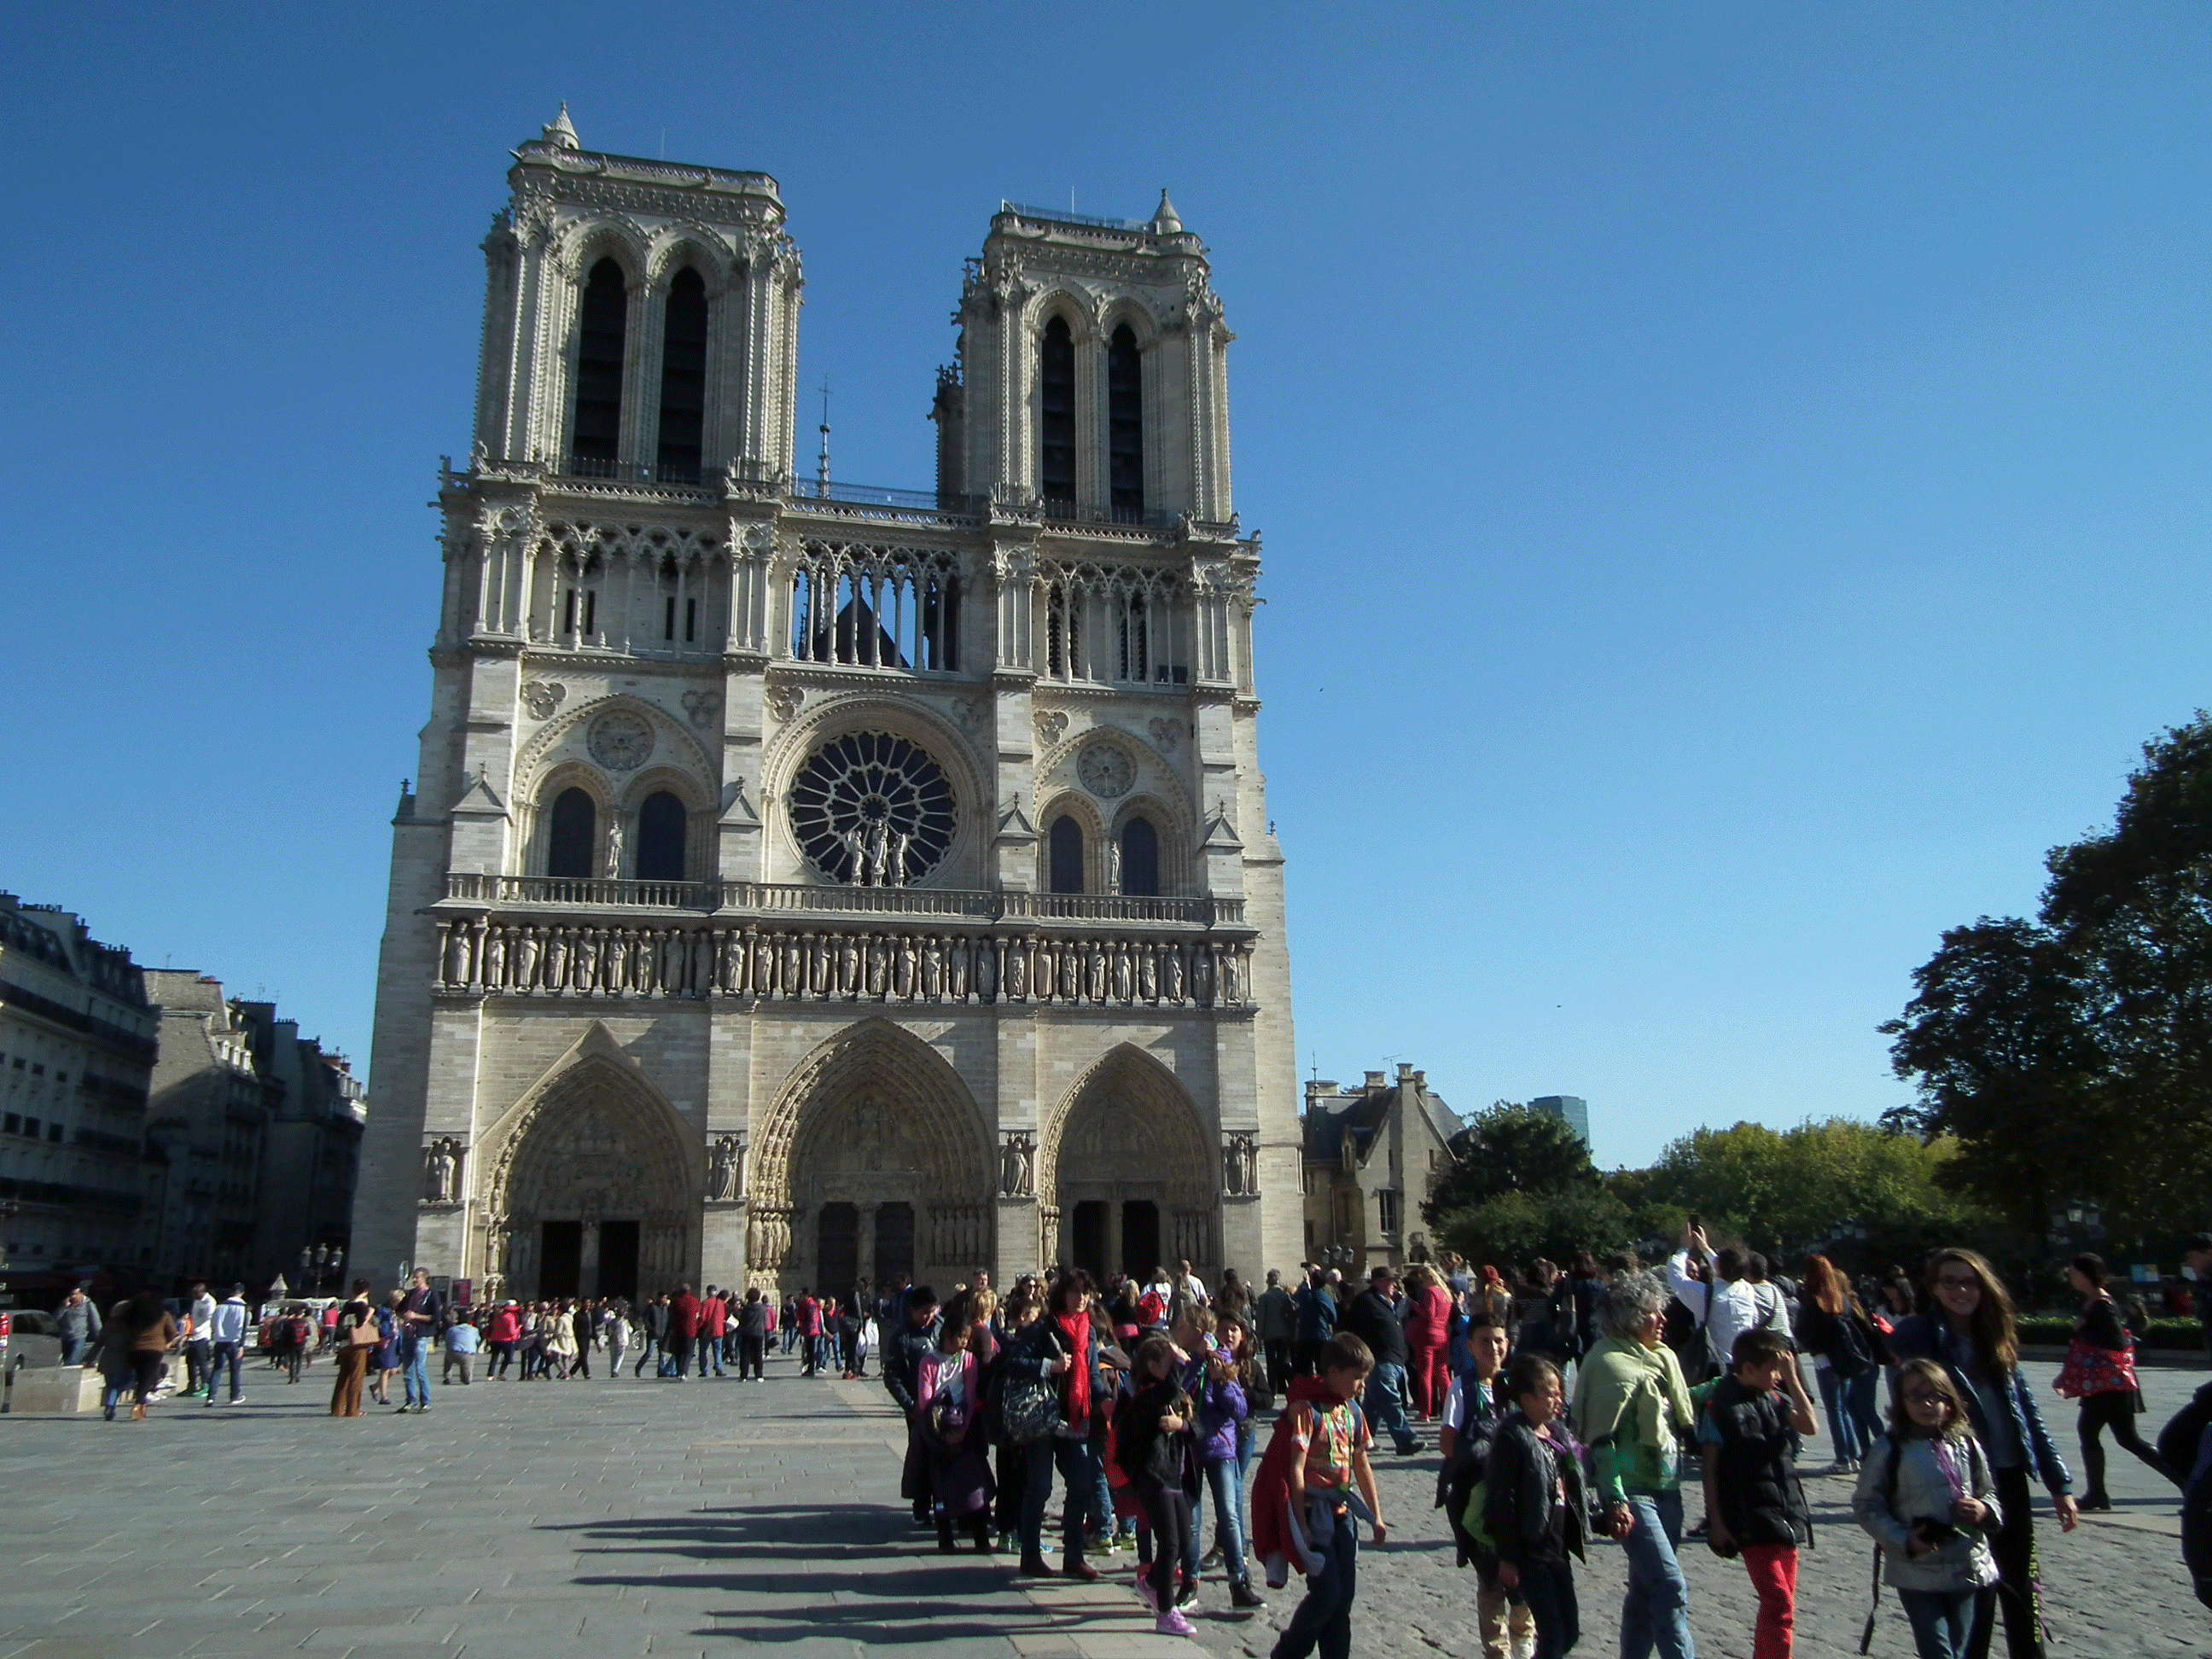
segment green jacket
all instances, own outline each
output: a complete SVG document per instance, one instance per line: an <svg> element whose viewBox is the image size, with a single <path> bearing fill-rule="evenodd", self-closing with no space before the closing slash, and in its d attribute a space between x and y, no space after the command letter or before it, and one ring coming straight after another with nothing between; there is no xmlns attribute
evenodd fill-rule
<svg viewBox="0 0 2212 1659"><path fill-rule="evenodd" d="M1678 1487L1680 1455L1693 1438L1693 1407L1680 1366L1670 1349L1609 1338L1598 1341L1581 1364L1571 1416L1576 1433L1592 1453L1594 1483L1598 1499L1607 1504L1624 1500L1629 1492L1662 1493Z"/></svg>

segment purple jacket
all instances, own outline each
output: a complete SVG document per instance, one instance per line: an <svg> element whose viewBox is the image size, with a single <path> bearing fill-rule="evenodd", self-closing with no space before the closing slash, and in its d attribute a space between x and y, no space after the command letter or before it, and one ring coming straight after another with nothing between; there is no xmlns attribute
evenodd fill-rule
<svg viewBox="0 0 2212 1659"><path fill-rule="evenodd" d="M1205 1466L1234 1462L1237 1455L1237 1425L1249 1415L1249 1406L1241 1385L1233 1381L1207 1384L1201 1401L1199 1417L1200 1462Z"/></svg>

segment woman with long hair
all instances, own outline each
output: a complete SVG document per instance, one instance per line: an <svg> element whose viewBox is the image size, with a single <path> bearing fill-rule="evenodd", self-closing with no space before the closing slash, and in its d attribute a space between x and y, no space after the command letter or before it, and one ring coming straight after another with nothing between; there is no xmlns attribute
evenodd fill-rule
<svg viewBox="0 0 2212 1659"><path fill-rule="evenodd" d="M1835 1473L1854 1473L1882 1430L1875 1398L1881 1351L1880 1338L1846 1278L1825 1255L1815 1253L1805 1259L1796 1335L1800 1350L1814 1355L1817 1378L1835 1449Z"/></svg>
<svg viewBox="0 0 2212 1659"><path fill-rule="evenodd" d="M2079 1522L2070 1475L2049 1435L2031 1389L2018 1370L2019 1345L2011 1297L1987 1261L1973 1251L1950 1247L1930 1256L1926 1278L1934 1309L1899 1321L1888 1342L1893 1359L1930 1358L1945 1368L1966 1405L1976 1437L1987 1453L2002 1519L1991 1542L1999 1572L1996 1605L2002 1609L2009 1659L2043 1659L2045 1649L2031 1499L2031 1479L2039 1477L2050 1492L2063 1530L2070 1532ZM1977 1607L1971 1653L1987 1655L1996 1619L1987 1606Z"/></svg>
<svg viewBox="0 0 2212 1659"><path fill-rule="evenodd" d="M176 1322L150 1289L142 1290L112 1313L109 1325L118 1332L118 1371L123 1370L119 1357L127 1351L129 1385L134 1396L131 1419L143 1421L151 1394L158 1387L167 1352L178 1341L179 1329ZM111 1402L106 1412L111 1419L114 1412Z"/></svg>
<svg viewBox="0 0 2212 1659"><path fill-rule="evenodd" d="M1402 1324L1407 1347L1412 1401L1417 1420L1425 1423L1442 1407L1450 1382L1445 1359L1451 1301L1435 1273L1427 1265L1417 1262L1408 1268L1407 1276L1409 1290Z"/></svg>
<svg viewBox="0 0 2212 1659"><path fill-rule="evenodd" d="M329 1414L340 1417L362 1417L363 1386L374 1354L380 1341L374 1310L368 1299L369 1285L367 1279L354 1280L349 1299L341 1309L336 1331L338 1366Z"/></svg>
<svg viewBox="0 0 2212 1659"><path fill-rule="evenodd" d="M2106 1456L2100 1433L2109 1426L2116 1443L2178 1487L2184 1481L2140 1436L2133 1419L2143 1408L2135 1372L2132 1343L2106 1285L2106 1266L2100 1256L2086 1253L2074 1258L2066 1273L2070 1285L2083 1301L2057 1389L2061 1395L2079 1399L2078 1431L2087 1477L2087 1490L2079 1506L2085 1510L2109 1510L2112 1506L2106 1488Z"/></svg>

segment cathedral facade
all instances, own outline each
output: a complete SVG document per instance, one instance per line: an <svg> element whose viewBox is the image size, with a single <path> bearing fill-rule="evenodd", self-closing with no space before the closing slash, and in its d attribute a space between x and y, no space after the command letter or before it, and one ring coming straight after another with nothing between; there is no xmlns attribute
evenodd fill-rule
<svg viewBox="0 0 2212 1659"><path fill-rule="evenodd" d="M1115 1272L1188 1256L1206 1273L1292 1267L1301 1254L1301 1174L1281 870L1257 763L1249 627L1260 557L1231 507L1224 319L1202 247L1165 200L1150 222L1093 220L1002 204L960 288L957 359L936 384L937 489L908 493L801 476L793 451L800 262L772 178L586 151L563 115L516 155L491 235L472 457L441 476L443 594L418 778L397 812L354 1261L380 1278L406 1262L501 1295L651 1294L680 1280L818 1290L1073 1264Z"/></svg>

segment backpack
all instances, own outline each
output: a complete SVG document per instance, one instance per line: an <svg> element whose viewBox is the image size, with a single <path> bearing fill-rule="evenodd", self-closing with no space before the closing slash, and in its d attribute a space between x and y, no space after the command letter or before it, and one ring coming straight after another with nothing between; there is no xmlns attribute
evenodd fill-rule
<svg viewBox="0 0 2212 1659"><path fill-rule="evenodd" d="M1464 1423L1451 1457L1439 1471L1435 1506L1444 1510L1457 1549L1457 1565L1475 1565L1480 1572L1494 1573L1497 1559L1495 1543L1483 1515L1486 1499L1486 1474L1500 1416L1494 1411L1486 1419Z"/></svg>

